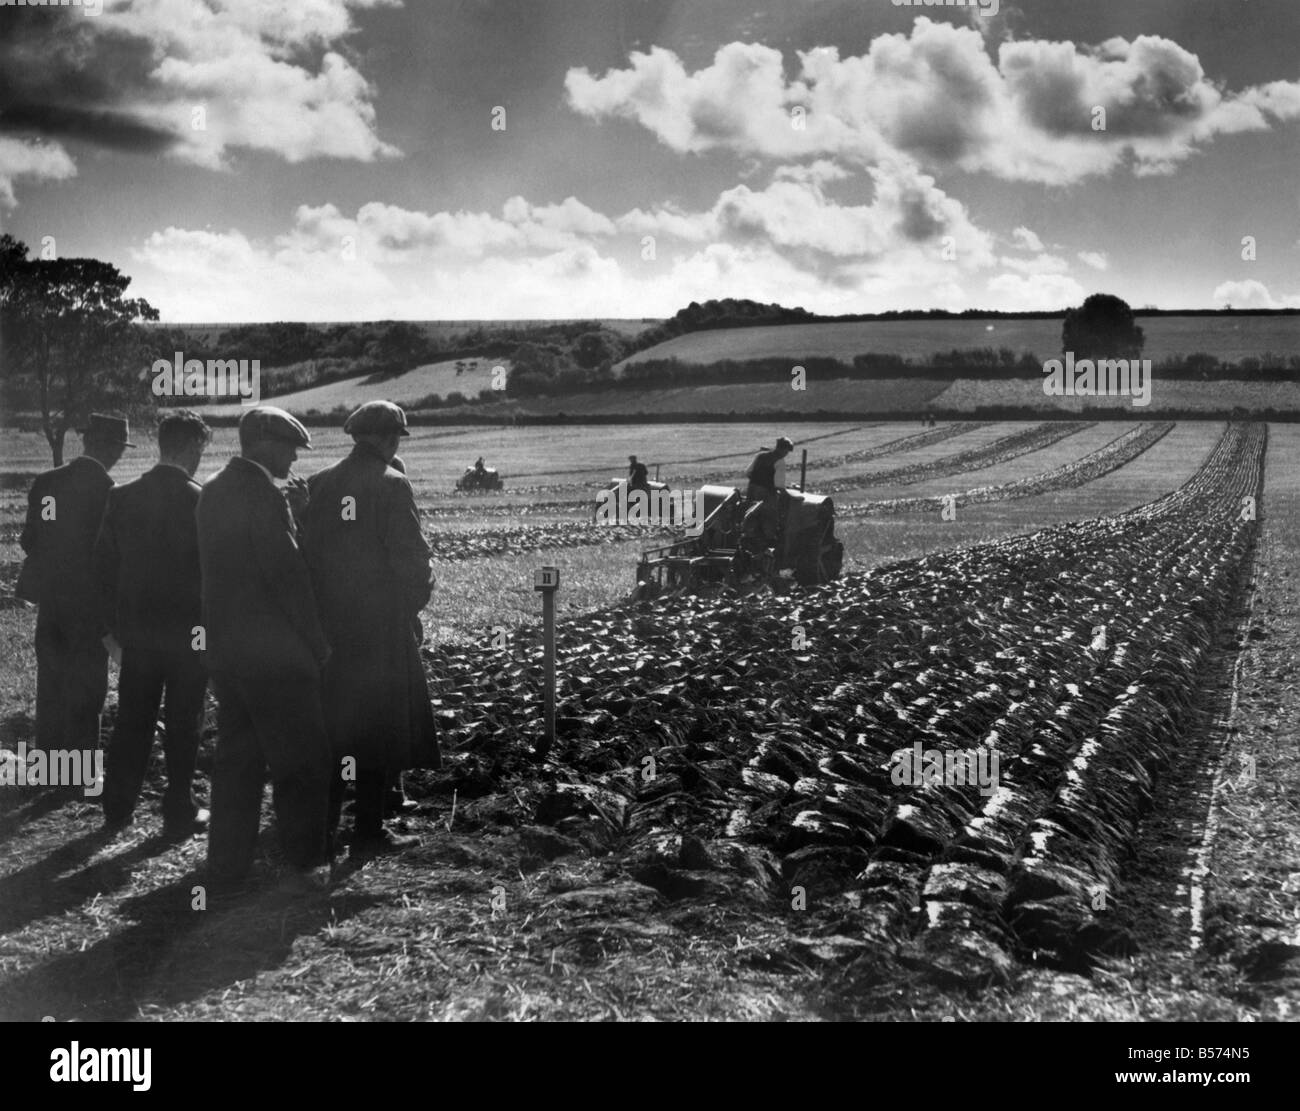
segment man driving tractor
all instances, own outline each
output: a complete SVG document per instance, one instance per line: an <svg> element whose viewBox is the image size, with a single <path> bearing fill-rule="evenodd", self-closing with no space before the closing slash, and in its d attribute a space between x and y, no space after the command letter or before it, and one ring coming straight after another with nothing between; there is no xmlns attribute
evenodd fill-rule
<svg viewBox="0 0 1300 1111"><path fill-rule="evenodd" d="M629 455L628 482L629 489L640 489L649 490L648 468L644 463L640 463L635 455Z"/></svg>
<svg viewBox="0 0 1300 1111"><path fill-rule="evenodd" d="M780 491L784 489L784 458L793 451L793 443L787 437L779 437L773 449L763 448L756 454L747 471L746 497L754 503L746 512L743 521L742 534L747 546L773 547L779 534Z"/></svg>

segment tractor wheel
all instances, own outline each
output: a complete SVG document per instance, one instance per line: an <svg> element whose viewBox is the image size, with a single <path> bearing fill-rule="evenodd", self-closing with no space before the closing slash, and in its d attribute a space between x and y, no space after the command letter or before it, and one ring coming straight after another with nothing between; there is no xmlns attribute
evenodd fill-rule
<svg viewBox="0 0 1300 1111"><path fill-rule="evenodd" d="M660 595L661 589L658 583L652 580L638 582L630 597L630 601L637 602L654 599Z"/></svg>

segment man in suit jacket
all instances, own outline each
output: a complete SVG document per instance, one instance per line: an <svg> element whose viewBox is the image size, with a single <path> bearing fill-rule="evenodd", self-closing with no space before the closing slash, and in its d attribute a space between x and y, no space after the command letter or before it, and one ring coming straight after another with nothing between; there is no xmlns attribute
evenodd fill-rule
<svg viewBox="0 0 1300 1111"><path fill-rule="evenodd" d="M93 567L93 552L109 491L114 485L109 473L129 444L127 420L95 413L82 433L84 450L80 457L38 476L29 493L26 519L20 542L27 558L23 574L28 597L39 605L35 636L37 670L36 747L42 750L99 749L100 717L107 691L108 652L102 640L99 604Z"/></svg>
<svg viewBox="0 0 1300 1111"><path fill-rule="evenodd" d="M311 478L303 543L326 635L334 650L323 679L334 761L330 824L337 824L346 782L339 772L344 766L355 767L356 799L353 854L389 851L418 843L418 838L397 836L384 828L382 821L386 790L403 768L440 765L434 720L419 651L419 613L429 601L434 583L427 544L410 482L392 465L401 437L407 435L405 415L397 405L382 401L363 404L343 426L356 442L349 456Z"/></svg>
<svg viewBox="0 0 1300 1111"><path fill-rule="evenodd" d="M197 515L207 665L218 704L218 738L213 770L208 860L212 883L237 884L252 866L258 832L263 784L269 766L280 841L292 872L285 882L296 891L316 891L328 886L327 820L330 766L329 746L321 708L320 669L330 655L287 501L272 480L287 478L299 448L310 448L309 432L288 413L268 405L247 410L239 423L241 453L203 485Z"/></svg>
<svg viewBox="0 0 1300 1111"><path fill-rule="evenodd" d="M129 825L143 783L159 707L165 695L165 745L167 784L163 802L164 836L178 838L206 828L208 811L198 808L191 790L208 682L196 638L201 621L199 556L195 515L201 487L193 480L211 433L199 415L183 409L163 416L157 428L160 463L137 480L111 490L95 553L105 633L121 647L117 721L109 748L102 801L106 824L111 829Z"/></svg>

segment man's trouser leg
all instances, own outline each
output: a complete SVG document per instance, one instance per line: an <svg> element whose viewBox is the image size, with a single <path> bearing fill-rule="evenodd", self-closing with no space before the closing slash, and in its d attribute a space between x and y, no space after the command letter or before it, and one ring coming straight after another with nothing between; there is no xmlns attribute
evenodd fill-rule
<svg viewBox="0 0 1300 1111"><path fill-rule="evenodd" d="M35 647L37 662L37 696L35 747L45 752L62 747L65 730L64 674L66 665L63 641L57 622L50 616L46 605L41 605L38 614L35 633Z"/></svg>
<svg viewBox="0 0 1300 1111"><path fill-rule="evenodd" d="M37 621L36 644L38 668L37 715L37 747L46 751L77 749L94 751L100 747L100 717L107 692L108 655L94 627L81 622L68 622L42 605Z"/></svg>
<svg viewBox="0 0 1300 1111"><path fill-rule="evenodd" d="M280 678L251 680L214 676L213 683L219 702L217 755L214 764L209 851L209 864L215 874L237 878L247 872L255 850L264 773L269 767L279 836L287 861L296 868L311 868L328 862L327 837L330 760L317 679Z"/></svg>
<svg viewBox="0 0 1300 1111"><path fill-rule="evenodd" d="M775 491L769 487L757 486L751 483L746 495L756 500L746 511L742 521L742 535L749 543L764 547L774 546L778 529L777 520L777 505Z"/></svg>
<svg viewBox="0 0 1300 1111"><path fill-rule="evenodd" d="M358 771L356 787L355 836L360 839L374 839L380 837L383 832L384 802L388 784L388 774L382 769L362 769Z"/></svg>
<svg viewBox="0 0 1300 1111"><path fill-rule="evenodd" d="M108 690L108 654L94 626L79 626L69 631L70 649L70 661L65 684L68 709L69 748L96 750L100 748L101 716Z"/></svg>
<svg viewBox="0 0 1300 1111"><path fill-rule="evenodd" d="M319 681L311 679L263 683L255 722L270 771L277 822L282 849L291 866L310 869L330 861L327 833L331 763L330 747L322 711Z"/></svg>
<svg viewBox="0 0 1300 1111"><path fill-rule="evenodd" d="M165 681L158 654L139 650L124 649L119 680L117 719L107 752L103 806L105 819L111 823L125 821L133 813L144 778L154 735L157 716Z"/></svg>
<svg viewBox="0 0 1300 1111"><path fill-rule="evenodd" d="M265 763L254 724L252 710L245 696L242 683L237 679L213 675L213 687L218 703L218 736L211 782L211 816L209 828L208 864L213 880L234 882L243 878L251 867L256 846L265 773Z"/></svg>
<svg viewBox="0 0 1300 1111"><path fill-rule="evenodd" d="M162 806L165 822L185 823L193 820L199 809L193 795L193 781L205 707L207 675L197 652L168 653L166 677L164 718L165 732L164 743L167 783Z"/></svg>

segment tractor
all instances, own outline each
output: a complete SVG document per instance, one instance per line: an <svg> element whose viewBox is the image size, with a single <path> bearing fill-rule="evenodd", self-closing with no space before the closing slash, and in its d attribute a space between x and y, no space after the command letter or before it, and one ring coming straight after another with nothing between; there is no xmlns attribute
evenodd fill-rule
<svg viewBox="0 0 1300 1111"><path fill-rule="evenodd" d="M676 511L670 485L650 479L644 488L630 487L626 479L612 478L598 494L592 512L592 523L612 524L662 522L672 525L676 522Z"/></svg>
<svg viewBox="0 0 1300 1111"><path fill-rule="evenodd" d="M690 590L709 584L739 586L791 578L802 585L817 585L839 576L843 562L843 544L834 536L834 504L830 497L795 490L777 490L777 538L773 547L763 547L743 534L744 514L755 504L734 487L706 485L698 491L696 511L703 519L701 534L643 551L636 570L637 586L634 598L650 598L667 591Z"/></svg>
<svg viewBox="0 0 1300 1111"><path fill-rule="evenodd" d="M499 491L503 489L503 481L497 470L493 468L485 468L467 467L461 478L456 481L455 488L457 492Z"/></svg>

